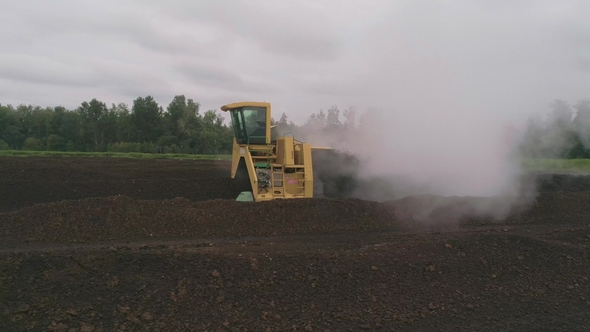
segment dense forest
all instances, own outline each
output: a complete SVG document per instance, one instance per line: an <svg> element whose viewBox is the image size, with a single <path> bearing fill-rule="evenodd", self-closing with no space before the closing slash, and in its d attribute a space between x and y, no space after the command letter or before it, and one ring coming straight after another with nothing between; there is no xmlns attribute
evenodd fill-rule
<svg viewBox="0 0 590 332"><path fill-rule="evenodd" d="M150 96L136 98L130 107L123 103L108 105L96 99L82 102L78 108L70 110L61 106L45 107L21 104L15 107L11 105L0 105L0 150L64 151L103 152L183 153L190 154L231 154L233 131L230 123L226 124L221 114L214 110L202 112L199 103L182 95L176 95L165 109ZM519 152L521 156L535 158L590 158L590 100L581 100L572 105L563 100L555 100L550 106L547 113L531 117L526 128L521 134ZM356 113L353 108L340 111L335 105L325 111L321 110L311 114L305 123L296 126L284 113L278 120L271 119L279 135L290 133L301 139L308 139L320 132L342 144L356 128ZM359 122L363 121L362 115Z"/></svg>
<svg viewBox="0 0 590 332"><path fill-rule="evenodd" d="M31 105L5 106L0 105L0 149L99 152L191 153L192 154L214 154L231 152L232 129L223 123L224 119L220 114L212 110L201 113L199 103L180 95L175 97L165 109L150 96L135 99L131 107L122 103L109 107L103 102L96 99L82 102L78 109L70 110L60 106L43 108Z"/></svg>
<svg viewBox="0 0 590 332"><path fill-rule="evenodd" d="M44 107L22 104L15 107L11 105L0 105L0 150L65 151L100 152L186 153L191 154L230 154L233 135L231 124L226 124L221 114L214 110L201 112L199 103L182 95L176 95L165 109L150 96L136 98L130 107L125 103L113 104L109 107L103 102L96 99L82 102L78 108L71 110L61 107ZM297 126L292 122L287 120L287 115L283 113L278 121L271 119L280 132L301 132L302 128L330 128L335 125L340 125L339 110L334 106L326 112L313 113L303 126Z"/></svg>

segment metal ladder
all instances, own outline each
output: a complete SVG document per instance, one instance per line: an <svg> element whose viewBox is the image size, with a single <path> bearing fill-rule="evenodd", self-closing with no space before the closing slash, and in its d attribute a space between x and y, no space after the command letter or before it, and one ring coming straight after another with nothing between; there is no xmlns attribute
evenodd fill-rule
<svg viewBox="0 0 590 332"><path fill-rule="evenodd" d="M284 196L285 192L285 185L284 170L284 166L277 166L271 165L271 186L274 194L274 188L278 188L282 189L282 196Z"/></svg>

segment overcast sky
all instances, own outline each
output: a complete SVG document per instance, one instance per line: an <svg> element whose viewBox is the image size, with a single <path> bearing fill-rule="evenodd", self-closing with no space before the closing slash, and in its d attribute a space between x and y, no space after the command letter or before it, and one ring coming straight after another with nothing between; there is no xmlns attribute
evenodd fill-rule
<svg viewBox="0 0 590 332"><path fill-rule="evenodd" d="M218 109L222 104L244 100L259 100L273 103L275 112L287 112L292 120L302 121L311 113L335 104L342 108L353 106L360 110L376 107L393 112L412 112L424 114L468 114L472 112L509 121L535 111L545 111L552 99L561 98L571 102L590 97L590 1L555 0L407 1L381 0L346 1L340 0L304 0L290 1L264 0L167 1L1 0L0 21L0 103L76 107L83 101L97 98L108 104L122 102L130 104L136 97L151 95L165 107L177 93L201 102L203 109Z"/></svg>

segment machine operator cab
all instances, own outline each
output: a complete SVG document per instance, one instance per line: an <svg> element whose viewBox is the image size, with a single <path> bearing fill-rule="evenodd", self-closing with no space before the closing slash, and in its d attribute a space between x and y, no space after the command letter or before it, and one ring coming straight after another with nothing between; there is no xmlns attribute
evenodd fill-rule
<svg viewBox="0 0 590 332"><path fill-rule="evenodd" d="M221 110L230 112L232 125L234 129L234 133L237 144L256 145L267 145L271 143L271 107L269 103L259 102L240 102L222 106Z"/></svg>

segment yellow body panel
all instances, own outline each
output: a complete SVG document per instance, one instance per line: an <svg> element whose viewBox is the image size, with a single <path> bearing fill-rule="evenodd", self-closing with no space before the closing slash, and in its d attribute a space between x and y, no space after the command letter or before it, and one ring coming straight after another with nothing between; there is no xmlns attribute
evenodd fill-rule
<svg viewBox="0 0 590 332"><path fill-rule="evenodd" d="M296 143L293 137L287 136L271 139L271 107L269 103L263 102L239 102L221 106L222 110L228 112L236 112L237 123L232 119L232 124L237 134L247 136L246 127L239 118L242 109L246 109L250 107L265 108L266 112L266 121L264 129L266 133L266 144L240 144L235 137L233 143L231 177L235 178L240 171L245 172L250 181L254 201L266 201L276 199L305 198L312 198L314 193L312 158L312 149L327 149L322 147L313 147L308 143ZM243 128L235 128L240 125L244 126L242 132L237 132ZM241 136L244 142L249 141Z"/></svg>

